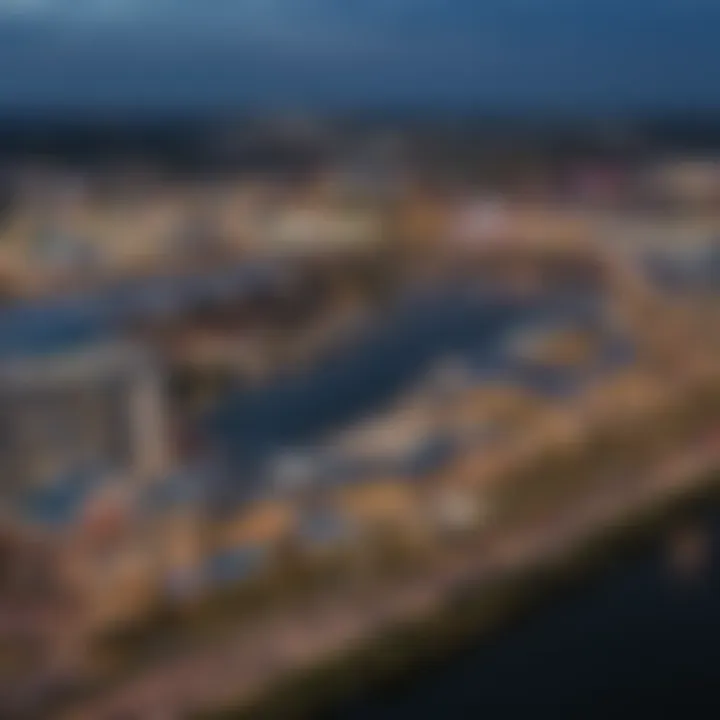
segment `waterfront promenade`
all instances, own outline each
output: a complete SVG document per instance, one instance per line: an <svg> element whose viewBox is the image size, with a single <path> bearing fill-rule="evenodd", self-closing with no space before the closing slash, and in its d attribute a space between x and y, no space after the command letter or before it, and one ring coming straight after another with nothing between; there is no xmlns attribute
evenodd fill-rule
<svg viewBox="0 0 720 720"><path fill-rule="evenodd" d="M270 616L218 641L215 646L176 655L123 683L96 702L91 701L64 716L69 718L100 720L123 717L134 718L185 718L206 709L251 701L286 675L336 657L360 642L381 637L388 630L412 620L432 617L458 589L470 586L477 591L500 576L513 576L531 568L558 563L587 541L661 503L695 490L708 482L708 474L720 466L720 444L713 442L718 433L710 431L693 446L687 444L665 455L643 472L619 476L554 508L533 521L489 530L482 540L454 553L412 577L368 588L361 594L326 593L307 604Z"/></svg>

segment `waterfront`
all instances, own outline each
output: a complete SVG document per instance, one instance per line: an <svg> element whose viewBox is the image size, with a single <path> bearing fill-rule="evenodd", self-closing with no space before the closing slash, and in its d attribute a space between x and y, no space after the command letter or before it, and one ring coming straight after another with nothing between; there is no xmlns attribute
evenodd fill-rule
<svg viewBox="0 0 720 720"><path fill-rule="evenodd" d="M262 480L263 461L295 448L312 450L314 443L329 431L336 431L388 406L400 393L428 394L427 378L449 361L470 374L462 381L477 384L500 378L541 393L548 393L546 378L532 376L516 354L518 330L523 337L528 331L534 341L557 325L567 323L592 330L606 330L605 304L589 292L582 295L550 292L528 298L487 292L476 282L462 286L435 288L418 296L408 296L377 325L348 348L310 368L296 371L252 390L240 390L225 401L218 414L219 425L209 428L218 440L215 450L224 443L235 452L230 490L244 489L255 480ZM575 521L583 521L583 512L575 512L573 519L561 518L559 538L542 525L516 534L509 526L507 537L496 542L496 556L462 558L447 554L448 574L419 579L417 587L400 588L395 602L386 605L384 594L378 605L380 616L345 605L343 598L337 598L338 626L316 641L304 637L304 630L270 625L258 642L257 652L280 653L270 657L270 669L281 677L301 659L322 659L359 638L375 638L389 619L402 622L408 613L423 613L444 602L456 583L475 582L477 574L494 573L493 563L514 565L516 549L520 554L520 564L542 561L571 544ZM227 660L211 650L206 661L200 651L192 662L195 676L189 689L199 697L177 697L178 712L205 702L203 683L217 673L214 662ZM602 515L596 519L594 509L586 515L588 529L601 525L625 507L624 486L606 478L604 490L593 501ZM159 702L169 708L174 701L164 697L166 687L177 694L177 668L169 657L167 671L161 670L158 685L162 691ZM225 689L210 685L210 695L225 695L236 680L225 678ZM615 490L618 506L604 507L605 493ZM248 671L245 681L249 697L255 691L253 672ZM592 365L591 370L607 380L606 369ZM565 382L577 373L564 369L559 374ZM586 365L579 362L581 386L586 378ZM261 489L272 492L272 484L259 482ZM260 688L268 680L269 675L256 679ZM252 637L248 641L247 652L251 652ZM246 657L237 660L245 668ZM336 472L334 480L343 480Z"/></svg>
<svg viewBox="0 0 720 720"><path fill-rule="evenodd" d="M563 321L591 323L601 315L602 303L591 293L549 293L529 299L482 291L482 285L469 283L464 287L441 287L429 293L408 296L372 327L368 328L349 346L321 361L307 371L278 378L273 384L238 392L226 400L210 419L209 427L220 448L228 448L235 465L252 468L258 479L262 479L263 462L282 451L312 446L331 431L348 425L385 408L402 393L416 386L446 362L459 362L475 374L476 381L510 380L550 388L551 378L539 378L517 368L506 354L505 340L518 329Z"/></svg>
<svg viewBox="0 0 720 720"><path fill-rule="evenodd" d="M648 269L618 204L567 194L565 168L550 162L537 187L511 169L507 178L460 180L432 165L438 187L423 188L422 170L409 185L374 201L342 182L340 156L290 184L282 171L213 178L158 179L154 191L124 181L114 191L90 173L87 193L59 198L57 212L46 213L44 194L19 206L0 265L9 289L0 315L0 377L4 411L0 420L0 464L6 472L1 656L8 662L0 684L0 714L26 716L189 718L204 712L290 720L333 708L343 718L528 714L534 707L586 718L591 691L609 698L632 681L608 645L613 628L632 645L638 608L625 618L625 602L652 606L665 590L655 582L653 553L625 560L623 571L566 594L566 581L598 570L597 558L686 496L709 489L720 467L720 383L716 347L706 331L715 304L703 275L704 250L684 273L684 296L670 295ZM690 588L707 557L703 531L695 528L668 553L667 572L680 572ZM676 206L659 196L652 229ZM633 176L637 191L655 196L652 183ZM635 665L654 667L655 659L629 653ZM652 610L646 619L674 624L674 618Z"/></svg>
<svg viewBox="0 0 720 720"><path fill-rule="evenodd" d="M417 672L412 678L323 716L324 720L423 720L431 718L521 718L535 712L558 718L657 717L718 717L720 703L716 690L716 673L720 663L720 627L717 621L717 608L720 601L720 507L716 500L711 509L695 510L661 529L629 555L570 590L557 594L498 634L471 642L468 649L440 665ZM669 560L668 545L689 522L710 538L702 566L687 574L678 571Z"/></svg>
<svg viewBox="0 0 720 720"><path fill-rule="evenodd" d="M665 517L686 500L705 495L713 487L718 461L718 444L704 442L687 452L679 446L669 459L630 478L619 476L613 482L557 504L549 515L507 526L484 538L482 554L474 543L435 570L396 578L348 602L347 598L318 597L265 622L260 622L206 652L194 652L192 659L179 657L119 688L115 693L69 717L115 717L117 713L162 708L185 714L208 707L207 697L215 697L220 718L305 718L334 701L346 698L349 690L385 679L401 677L430 658L442 657L472 632L497 628L498 623L564 582L570 573L592 567L614 547L614 540L633 539L635 530ZM315 623L308 623L308 617L322 618L323 633Z"/></svg>
<svg viewBox="0 0 720 720"><path fill-rule="evenodd" d="M259 263L251 264L245 263L206 273L196 273L174 276L139 278L117 282L93 289L61 294L14 303L0 309L0 358L61 352L76 345L100 341L124 331L129 324L141 318L179 316L207 302L240 302L246 298L280 285L284 277L280 268Z"/></svg>

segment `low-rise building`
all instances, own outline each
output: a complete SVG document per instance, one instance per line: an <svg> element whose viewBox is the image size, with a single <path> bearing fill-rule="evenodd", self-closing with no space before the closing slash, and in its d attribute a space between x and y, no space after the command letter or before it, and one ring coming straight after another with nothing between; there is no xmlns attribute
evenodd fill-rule
<svg viewBox="0 0 720 720"><path fill-rule="evenodd" d="M379 245L383 239L383 228L379 218L374 213L367 211L311 207L291 207L280 211L267 221L261 239L262 247L272 253L291 254L333 254L359 251L364 252Z"/></svg>
<svg viewBox="0 0 720 720"><path fill-rule="evenodd" d="M0 365L0 464L4 470L3 496L7 497L32 488L48 486L66 476L100 467L137 479L150 479L166 472L171 461L171 449L161 375L151 358L135 346L112 344L78 351L19 360L8 360Z"/></svg>

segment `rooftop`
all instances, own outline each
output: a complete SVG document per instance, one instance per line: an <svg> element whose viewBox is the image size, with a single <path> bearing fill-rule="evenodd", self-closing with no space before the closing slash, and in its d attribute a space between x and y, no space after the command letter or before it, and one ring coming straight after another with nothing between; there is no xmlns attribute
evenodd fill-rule
<svg viewBox="0 0 720 720"><path fill-rule="evenodd" d="M134 345L118 341L94 345L73 351L54 353L47 356L7 360L0 364L0 390L14 391L41 386L84 384L95 380L113 378L131 371L141 371L149 366L150 356L140 348Z"/></svg>

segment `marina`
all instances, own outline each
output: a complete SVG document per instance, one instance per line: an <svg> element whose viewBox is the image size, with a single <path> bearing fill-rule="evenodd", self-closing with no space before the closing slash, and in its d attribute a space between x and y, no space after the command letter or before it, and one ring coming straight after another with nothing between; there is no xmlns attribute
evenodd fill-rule
<svg viewBox="0 0 720 720"><path fill-rule="evenodd" d="M471 654L486 631L490 656L505 621L524 621L510 611L561 590L619 539L713 485L720 464L718 343L708 330L716 320L716 167L690 168L679 158L656 167L649 149L623 159L565 130L520 133L504 126L498 137L483 125L390 122L387 144L373 121L275 128L265 137L261 122L211 152L205 138L192 152L209 161L182 169L153 160L147 168L36 154L9 169L0 206L0 716L116 720L117 717L321 718L324 710L351 718L420 716L434 705L423 692L434 685L433 662L455 667L455 648ZM562 714L556 696L590 718L595 709L561 694L555 672L568 676L584 698L591 691L561 658L539 691L514 660L509 665L527 691L507 697L512 686L486 659L497 686L429 691L458 718L505 706L510 716L530 698ZM714 572L714 529L693 520L660 542L668 580L688 594ZM385 693L407 668L406 685Z"/></svg>

